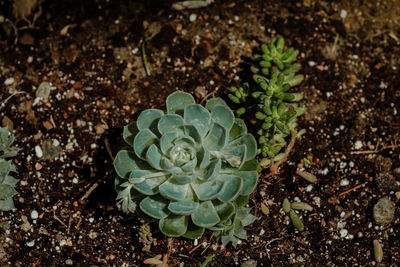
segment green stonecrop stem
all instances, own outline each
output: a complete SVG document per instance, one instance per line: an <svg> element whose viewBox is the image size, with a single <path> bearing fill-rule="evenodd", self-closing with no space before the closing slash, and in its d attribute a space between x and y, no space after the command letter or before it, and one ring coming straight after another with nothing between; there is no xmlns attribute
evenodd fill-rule
<svg viewBox="0 0 400 267"><path fill-rule="evenodd" d="M245 121L253 125L253 130L258 136L258 148L257 152L262 167L266 168L283 159L285 155L283 151L287 145L287 139L292 133L291 129L295 132L296 138L300 137L304 130L297 131L297 118L306 112L306 108L296 103L303 99L303 94L299 93L290 92L292 87L299 85L303 80L302 74L296 74L301 68L300 64L294 62L299 52L292 48L284 49L284 38L272 39L271 44L265 44L261 46L261 54L254 55L254 65L250 68L253 73L253 81L246 81L240 88L231 87L231 93L228 95L230 99L237 107L236 114L242 117Z"/></svg>

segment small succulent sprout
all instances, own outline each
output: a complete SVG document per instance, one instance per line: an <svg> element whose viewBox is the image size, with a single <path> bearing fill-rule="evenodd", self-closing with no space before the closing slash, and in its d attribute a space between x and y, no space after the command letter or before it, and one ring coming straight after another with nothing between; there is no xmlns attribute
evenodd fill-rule
<svg viewBox="0 0 400 267"><path fill-rule="evenodd" d="M275 66L281 70L289 66L296 58L298 54L298 51L292 48L284 50L284 39L282 38L277 39L273 38L269 45L264 44L261 46L262 54L258 54L253 57L259 62L259 63L263 70L264 69L269 70L273 64ZM268 71L263 75L268 75Z"/></svg>
<svg viewBox="0 0 400 267"><path fill-rule="evenodd" d="M228 96L233 103L237 104L241 104L246 102L247 98L249 95L250 88L248 83L243 83L243 85L242 86L238 88L234 87L234 86L230 88L231 93L229 94L228 95ZM244 107L241 107L235 112L237 116L244 114L246 110Z"/></svg>
<svg viewBox="0 0 400 267"><path fill-rule="evenodd" d="M282 208L284 212L289 212L291 210L291 206L289 201L286 197L283 201Z"/></svg>
<svg viewBox="0 0 400 267"><path fill-rule="evenodd" d="M303 202L293 202L290 207L293 209L298 210L304 210L311 211L313 210L312 206L307 203Z"/></svg>
<svg viewBox="0 0 400 267"><path fill-rule="evenodd" d="M199 238L205 230L228 221L235 216L246 222L249 220L241 217L243 213L240 208L247 203L249 195L254 191L258 178L258 163L255 159L257 148L256 141L252 135L247 132L247 128L243 120L236 118L231 110L221 98L214 98L207 101L205 107L195 103L194 98L188 93L178 91L168 96L166 101L167 113L157 109L150 109L143 111L135 122L125 126L123 136L128 146L120 151L115 158L114 165L118 176L115 182L118 204L124 212L138 212L158 222L161 232L168 236L174 237ZM240 231L240 239L244 236Z"/></svg>
<svg viewBox="0 0 400 267"><path fill-rule="evenodd" d="M10 210L15 209L13 198L18 192L14 188L18 181L18 180L11 176L9 172L17 172L15 167L11 160L7 160L7 159L16 155L19 149L15 148L11 148L11 146L15 140L14 136L9 135L8 127L2 127L0 130L0 210L6 211Z"/></svg>
<svg viewBox="0 0 400 267"><path fill-rule="evenodd" d="M291 209L290 210L290 218L293 224L297 230L301 232L304 231L304 225L302 221L295 211Z"/></svg>
<svg viewBox="0 0 400 267"><path fill-rule="evenodd" d="M311 183L317 183L318 180L316 176L308 172L304 171L302 171L298 170L297 172L296 170L296 174L297 174L301 177L307 181Z"/></svg>
<svg viewBox="0 0 400 267"><path fill-rule="evenodd" d="M379 264L379 262L380 264L383 258L383 251L382 246L378 240L373 240L374 254L375 261Z"/></svg>

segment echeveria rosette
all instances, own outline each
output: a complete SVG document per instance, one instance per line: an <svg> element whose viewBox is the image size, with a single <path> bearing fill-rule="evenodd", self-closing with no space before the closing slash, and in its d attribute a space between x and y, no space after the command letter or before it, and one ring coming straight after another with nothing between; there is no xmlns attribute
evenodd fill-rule
<svg viewBox="0 0 400 267"><path fill-rule="evenodd" d="M258 177L257 168L259 163L254 159L257 151L255 138L249 133L243 121L234 117L233 113L223 100L219 98L210 99L204 107L196 103L190 94L179 91L170 95L167 99L167 114L157 108L143 111L136 122L124 127L124 138L129 146L118 153L114 163L118 176L116 182L117 198L122 209L126 212L138 211L160 222L159 227L165 235L174 237L183 236L189 238L198 238L203 234L204 230L229 220L241 206L245 204L256 185Z"/></svg>

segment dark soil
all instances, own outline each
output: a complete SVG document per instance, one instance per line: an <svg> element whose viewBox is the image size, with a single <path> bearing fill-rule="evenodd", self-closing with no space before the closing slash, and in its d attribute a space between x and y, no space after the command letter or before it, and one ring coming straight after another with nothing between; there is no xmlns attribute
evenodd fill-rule
<svg viewBox="0 0 400 267"><path fill-rule="evenodd" d="M169 266L197 266L209 256L216 255L208 266L236 266L252 259L260 266L376 266L372 242L376 238L383 246L382 266L400 266L400 230L398 185L400 161L400 2L396 0L368 1L218 1L204 8L179 11L171 9L171 1L154 0L148 1L43 1L27 18L31 23L36 13L38 18L32 25L13 15L11 1L1 0L0 5L0 85L0 114L3 124L12 129L21 150L15 160L20 181L16 188L19 194L15 199L16 212L0 212L0 261L2 266L142 266L144 259L169 252ZM195 94L199 103L208 92L226 98L228 88L248 79L250 58L261 44L280 36L301 52L299 59L306 80L295 89L305 95L303 103L309 110L299 123L307 132L276 175L267 177L268 170L261 176L259 184L249 203L258 219L248 230L248 239L235 247L223 247L208 231L198 243L180 238L170 240L161 234L156 225L150 225L155 242L147 252L138 234L143 221L116 209L113 185L114 175L111 157L123 146L122 127L136 118L141 110L154 107L164 109L166 95L178 89ZM307 202L315 209L311 212L299 212L306 227L304 232L297 232L280 206L284 198ZM372 207L386 195L396 204L395 218L389 224L382 226L375 224ZM310 184L295 174L298 167L318 176L318 183ZM37 99L38 87L44 82L51 82L53 87L48 98ZM141 53L143 40L150 37L145 47L152 75L146 76ZM269 214L261 214L260 205L265 199L270 201ZM8 19L19 28L17 37ZM39 218L31 219L32 211L38 211ZM195 21L189 21L192 14L196 15Z"/></svg>

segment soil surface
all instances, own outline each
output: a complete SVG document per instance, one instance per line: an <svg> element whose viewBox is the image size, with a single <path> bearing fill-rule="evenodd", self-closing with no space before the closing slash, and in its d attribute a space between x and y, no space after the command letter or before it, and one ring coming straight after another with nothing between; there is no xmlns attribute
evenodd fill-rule
<svg viewBox="0 0 400 267"><path fill-rule="evenodd" d="M0 116L2 125L7 125L16 137L16 144L21 150L14 160L20 181L16 186L15 211L0 212L0 266L144 266L143 260L161 254L169 254L168 266L197 266L215 254L208 266L376 266L372 241L378 239L383 248L382 266L400 266L399 176L400 172L400 2L395 0L361 1L217 1L203 8L179 10L171 9L172 1L101 1L45 1L16 12L9 0L1 0L0 6ZM142 109L153 108L165 109L165 97L176 90L183 90L194 94L199 102L209 93L227 99L228 88L250 79L251 55L263 44L282 35L288 45L300 50L299 62L306 81L292 90L304 93L302 104L309 108L298 124L308 132L295 145L289 158L273 176L264 171L249 204L258 219L248 230L248 239L235 247L224 247L208 231L200 240L168 239L154 225L150 224L151 236L144 237L143 222L133 215L126 215L116 207L112 158L124 144L122 138L122 127L136 118ZM311 212L299 212L306 230L298 233L281 207L284 198L306 202L314 208ZM374 219L374 205L385 196L396 208L382 226ZM298 168L317 175L318 183L311 184L295 174ZM151 73L147 76L142 59L143 43ZM262 213L260 207L265 200L269 203L269 214Z"/></svg>

